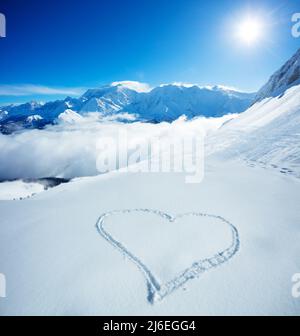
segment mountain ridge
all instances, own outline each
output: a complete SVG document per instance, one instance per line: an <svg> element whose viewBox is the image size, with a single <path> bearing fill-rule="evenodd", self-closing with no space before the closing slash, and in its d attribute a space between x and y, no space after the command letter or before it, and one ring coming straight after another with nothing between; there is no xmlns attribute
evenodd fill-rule
<svg viewBox="0 0 300 336"><path fill-rule="evenodd" d="M164 121L171 122L183 115L190 119L197 116L212 117L219 117L226 114L239 113L246 111L250 106L267 98L283 95L290 88L300 84L300 48L278 71L273 74L265 85L256 93L249 93L222 86L201 86L194 84L175 83L171 84L165 84L152 88L146 84L132 81L117 82L97 88L89 89L79 98L66 97L65 99L41 103L35 101L17 105L0 106L0 132L7 134L26 128L42 128L46 125L59 122L59 115L71 110L75 113L83 116L89 113L99 113L99 118L116 115L131 115L130 121L160 122Z"/></svg>
<svg viewBox="0 0 300 336"><path fill-rule="evenodd" d="M270 97L274 97L278 96L283 93L290 88L296 85L300 84L300 47L295 54L278 70L272 75L268 81L258 92L255 98L254 102L258 102L266 98Z"/></svg>
<svg viewBox="0 0 300 336"><path fill-rule="evenodd" d="M194 85L189 86L174 84L161 85L150 90L135 90L121 83L117 84L105 85L101 87L87 90L81 97L77 98L67 97L62 100L57 100L43 104L35 102L0 107L0 130L4 133L11 133L23 128L41 128L48 124L54 123L59 119L59 115L63 113L67 110L71 110L81 115L95 112L104 117L116 114L128 114L137 116L137 120L151 122L172 121L183 115L192 118L196 116L214 117L232 113L239 113L245 110L251 103L255 94L241 92L221 86L205 87ZM40 117L29 118L33 116L38 116Z"/></svg>

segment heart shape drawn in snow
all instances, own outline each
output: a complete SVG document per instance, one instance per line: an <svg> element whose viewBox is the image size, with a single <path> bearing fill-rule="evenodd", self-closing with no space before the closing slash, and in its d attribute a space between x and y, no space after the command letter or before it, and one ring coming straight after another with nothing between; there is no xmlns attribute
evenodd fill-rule
<svg viewBox="0 0 300 336"><path fill-rule="evenodd" d="M127 209L123 210L117 210L104 213L98 218L96 225L99 234L118 250L128 258L136 265L146 278L148 291L148 301L151 303L162 300L168 295L185 284L188 281L211 269L215 268L228 261L238 252L240 244L238 231L235 226L221 216L196 212L185 213L174 217L161 211L148 209ZM188 244L193 240L193 244L197 244L200 248L204 245L208 245L211 254L207 255L201 259L197 259L193 256L192 262L183 267L181 272L176 272L171 280L168 280L163 283L159 280L141 258L137 254L129 250L125 244L118 240L103 227L107 224L109 218L117 215L124 216L127 214L135 214L154 215L170 224L174 225L185 219L191 218L199 221L199 218L212 220L215 225L209 226L204 234L196 236L195 232L192 233L192 238ZM210 245L214 245L214 240L209 242L209 239L214 239L213 235L222 237L227 234L229 238L228 242L215 250L210 250ZM148 250L150 257L152 252L152 245L147 246L144 241L140 247L140 251ZM184 248L184 255L188 254L187 248ZM182 232L178 239L184 239ZM135 236L134 239L139 240L140 236ZM183 228L188 230L188 224ZM175 233L179 235L178 227ZM224 232L225 228L228 231L225 235ZM167 239L169 244L172 238ZM147 229L152 228L148 224ZM176 243L174 249L176 249L178 242ZM182 259L178 257L176 261ZM196 222L199 228L198 222Z"/></svg>

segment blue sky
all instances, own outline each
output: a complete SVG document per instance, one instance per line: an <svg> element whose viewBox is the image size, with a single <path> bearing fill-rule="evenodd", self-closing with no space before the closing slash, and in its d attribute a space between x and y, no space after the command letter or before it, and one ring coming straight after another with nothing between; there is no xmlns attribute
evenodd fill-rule
<svg viewBox="0 0 300 336"><path fill-rule="evenodd" d="M207 1L193 0L87 0L83 1L59 0L44 1L28 0L1 0L0 13L5 14L7 22L7 38L0 38L0 103L19 102L33 99L44 100L54 99L68 95L77 95L88 87L94 87L115 81L132 80L146 82L153 86L163 83L181 82L196 83L203 85L221 84L255 92L300 46L300 39L293 38L291 32L292 25L291 18L292 14L300 11L300 0L261 0L257 1L229 0L211 0ZM249 46L236 39L237 24L248 14L259 17L264 25L263 37L254 45Z"/></svg>

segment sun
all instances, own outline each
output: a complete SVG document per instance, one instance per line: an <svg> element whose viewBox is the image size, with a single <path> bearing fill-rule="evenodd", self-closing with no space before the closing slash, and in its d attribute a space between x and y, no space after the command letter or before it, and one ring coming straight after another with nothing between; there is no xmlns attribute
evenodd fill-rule
<svg viewBox="0 0 300 336"><path fill-rule="evenodd" d="M249 46L253 45L254 44L259 41L262 37L264 28L263 27L263 23L260 19L253 17L248 17L242 20L237 24L236 31L237 38L243 43Z"/></svg>

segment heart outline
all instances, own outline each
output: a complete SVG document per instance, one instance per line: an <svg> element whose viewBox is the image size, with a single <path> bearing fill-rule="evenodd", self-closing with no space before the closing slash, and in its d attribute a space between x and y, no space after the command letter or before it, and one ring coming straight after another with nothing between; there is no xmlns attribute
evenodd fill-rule
<svg viewBox="0 0 300 336"><path fill-rule="evenodd" d="M163 299L177 289L181 287L188 281L197 277L201 274L213 268L215 268L230 260L238 251L240 247L240 240L237 228L231 223L221 216L197 212L189 212L172 216L162 211L144 208L134 209L115 210L103 213L98 219L96 223L96 227L100 235L106 240L115 248L133 262L144 275L146 279L148 292L147 301L152 304ZM145 264L126 247L119 241L114 238L108 231L104 229L105 219L106 218L115 214L130 213L141 212L155 214L171 222L174 222L180 218L188 216L207 217L216 219L221 221L231 229L232 241L230 246L215 254L211 257L203 259L193 262L191 266L182 271L172 279L161 285Z"/></svg>

